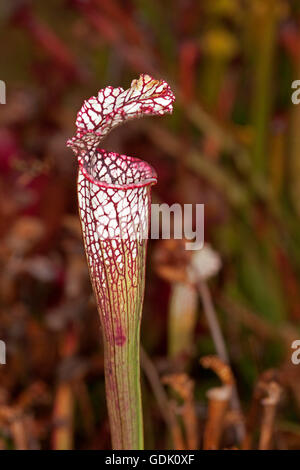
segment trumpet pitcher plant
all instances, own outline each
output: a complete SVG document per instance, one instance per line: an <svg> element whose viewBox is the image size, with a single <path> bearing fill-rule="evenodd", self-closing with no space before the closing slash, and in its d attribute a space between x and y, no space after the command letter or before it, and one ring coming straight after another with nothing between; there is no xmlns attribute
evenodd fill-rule
<svg viewBox="0 0 300 470"><path fill-rule="evenodd" d="M104 349L106 394L113 449L143 449L143 427L140 382L139 346L140 340L140 325L144 294L146 252L151 199L151 187L157 180L155 170L147 163L139 159L107 151L99 147L101 140L116 126L128 120L146 115L159 115L172 112L173 93L166 82L155 80L147 75L141 75L138 80L134 80L128 90L109 86L99 91L98 95L86 100L77 116L76 124L77 130L76 135L66 143L75 153L79 161L78 184L78 195L79 209L86 255L102 328Z"/></svg>

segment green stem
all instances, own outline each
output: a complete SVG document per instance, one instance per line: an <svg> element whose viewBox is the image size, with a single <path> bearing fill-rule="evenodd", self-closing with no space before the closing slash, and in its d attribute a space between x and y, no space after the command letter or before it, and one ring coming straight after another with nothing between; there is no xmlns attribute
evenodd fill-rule
<svg viewBox="0 0 300 470"><path fill-rule="evenodd" d="M124 347L114 345L106 344L104 350L104 361L107 403L109 415L112 444L113 449L132 450L143 450L143 424L141 394L140 386L139 331L135 339L131 338L131 343Z"/></svg>
<svg viewBox="0 0 300 470"><path fill-rule="evenodd" d="M124 241L119 241L117 247L123 254L125 276L120 276L117 281L113 278L111 269L106 269L107 290L104 302L98 306L103 333L104 345L104 362L106 394L113 448L121 450L143 450L143 422L140 383L140 326L144 294L145 274L146 240L135 242L137 254L133 261L131 252ZM100 243L102 256L108 251L106 246ZM131 269L137 274L132 279L132 274L128 274ZM94 290L98 293L99 285L94 285Z"/></svg>

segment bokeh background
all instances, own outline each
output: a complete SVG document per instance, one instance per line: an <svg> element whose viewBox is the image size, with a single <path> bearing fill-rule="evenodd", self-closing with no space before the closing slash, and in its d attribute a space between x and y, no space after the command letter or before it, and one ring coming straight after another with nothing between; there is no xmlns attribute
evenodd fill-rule
<svg viewBox="0 0 300 470"><path fill-rule="evenodd" d="M222 417L224 430L217 447L242 447L244 422L250 448L262 447L261 434L271 432L267 447L279 449L300 449L300 366L291 364L292 342L300 337L300 106L291 104L292 81L300 78L300 5L296 0L161 0L54 0L50 2L11 0L0 4L0 77L7 85L7 103L0 106L0 337L7 345L7 365L0 365L0 448L83 449L109 449L110 442L104 390L103 359L99 322L88 276L77 211L76 190L77 163L65 140L74 135L76 114L83 101L107 85L127 87L142 72L168 81L177 96L172 117L148 118L120 127L106 139L105 148L145 159L156 168L160 179L153 189L153 202L205 203L205 238L221 261L221 268L204 284L217 313L228 351L243 414L233 410ZM188 289L182 271L188 262L179 245L157 241L149 241L146 290L142 326L143 361L142 376L146 448L202 447L209 408L208 390L221 384L214 372L199 365L199 359L216 352L203 307L203 291L191 290L180 296L180 285ZM270 410L264 398L268 397L274 405L273 416L268 430L264 421ZM196 419L197 431L188 429L185 406ZM171 422L163 415L164 404L168 405L174 418ZM272 396L273 385L281 396Z"/></svg>

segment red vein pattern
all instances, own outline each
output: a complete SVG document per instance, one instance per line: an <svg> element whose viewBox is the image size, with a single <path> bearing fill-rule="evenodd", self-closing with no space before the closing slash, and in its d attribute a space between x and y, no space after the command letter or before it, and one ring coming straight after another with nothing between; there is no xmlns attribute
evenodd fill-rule
<svg viewBox="0 0 300 470"><path fill-rule="evenodd" d="M98 148L101 139L113 128L126 120L143 115L163 114L172 111L173 94L166 82L154 80L147 75L141 75L139 79L132 82L131 88L125 91L121 88L108 87L99 91L98 96L85 101L76 119L77 134L66 144L72 148L79 160L78 190L79 208L86 254L93 288L97 302L104 338L104 345L106 389L113 447L117 449L141 449L143 444L141 401L139 377L139 348L140 324L144 294L145 272L145 264L151 197L151 185L156 183L157 177L153 167L139 159L111 152Z"/></svg>
<svg viewBox="0 0 300 470"><path fill-rule="evenodd" d="M125 321L127 316L132 310L128 304L135 305L134 297L141 286L141 275L144 271L143 261L148 230L150 207L150 186L156 182L156 173L150 165L136 158L120 155L99 150L102 158L98 157L97 172L101 175L105 169L105 176L101 182L86 177L84 171L80 167L78 182L78 198L85 248L92 282L97 300L104 333L108 341L122 344L126 341L128 333ZM117 324L121 333L112 337L112 332ZM109 172L106 172L106 161L110 162ZM108 325L109 320L113 320L112 324Z"/></svg>
<svg viewBox="0 0 300 470"><path fill-rule="evenodd" d="M122 87L114 88L109 86L99 91L98 95L86 100L78 113L76 122L77 132L75 136L66 143L71 147L77 155L82 156L88 160L90 151L96 149L99 145L101 140L115 127L126 121L146 115L161 115L172 112L172 103L175 98L168 84L162 80L155 80L148 75L142 74L138 80L133 80L129 89L124 91Z"/></svg>

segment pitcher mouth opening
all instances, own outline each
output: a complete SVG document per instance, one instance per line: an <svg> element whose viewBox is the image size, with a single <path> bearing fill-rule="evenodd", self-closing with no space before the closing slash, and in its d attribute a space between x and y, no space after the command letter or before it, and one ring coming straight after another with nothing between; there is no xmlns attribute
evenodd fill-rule
<svg viewBox="0 0 300 470"><path fill-rule="evenodd" d="M146 162L138 158L111 152L104 149L97 148L96 150L89 153L78 156L78 160L81 172L89 181L98 187L125 190L143 187L156 184L157 182L157 174L153 167Z"/></svg>

